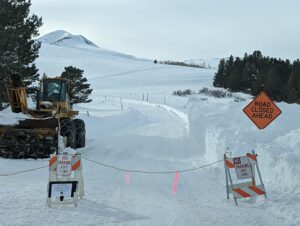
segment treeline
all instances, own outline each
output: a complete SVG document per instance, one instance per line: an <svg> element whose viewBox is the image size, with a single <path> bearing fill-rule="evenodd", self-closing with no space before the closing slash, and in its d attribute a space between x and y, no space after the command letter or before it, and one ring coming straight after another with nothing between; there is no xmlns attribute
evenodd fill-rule
<svg viewBox="0 0 300 226"><path fill-rule="evenodd" d="M278 101L284 101L290 103L300 103L300 63L299 59L292 63L288 60L277 59L270 57L264 57L260 51L255 51L249 55L245 52L244 58L230 56L228 59L221 59L219 63L218 70L215 75L213 85L219 87L227 88L234 92L240 91L255 95L259 94L262 91L266 91L273 100Z"/></svg>
<svg viewBox="0 0 300 226"><path fill-rule="evenodd" d="M154 60L154 63L165 64L169 65L184 66L188 67L203 68L211 69L212 67L208 64L207 66L205 62L204 62L200 64L193 63L189 63L178 61L173 61L169 60L165 61L160 61Z"/></svg>

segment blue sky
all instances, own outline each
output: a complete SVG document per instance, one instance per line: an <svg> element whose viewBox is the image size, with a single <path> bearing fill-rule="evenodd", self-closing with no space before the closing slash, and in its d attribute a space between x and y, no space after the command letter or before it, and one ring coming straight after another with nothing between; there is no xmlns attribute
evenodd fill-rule
<svg viewBox="0 0 300 226"><path fill-rule="evenodd" d="M252 52L260 49L264 55L293 59L300 58L300 12L300 1L294 0L229 0L225 1L219 0L95 0L32 0L32 12L43 17L44 26L39 30L42 35L55 30L65 30L73 34L80 34L88 38L101 47L151 59L166 59L179 60L195 58L203 58L226 57L230 55L241 56L246 52Z"/></svg>

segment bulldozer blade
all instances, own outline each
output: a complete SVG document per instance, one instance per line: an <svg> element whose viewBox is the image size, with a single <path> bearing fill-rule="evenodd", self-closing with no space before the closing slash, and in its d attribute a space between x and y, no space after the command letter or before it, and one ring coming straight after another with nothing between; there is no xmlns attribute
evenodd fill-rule
<svg viewBox="0 0 300 226"><path fill-rule="evenodd" d="M46 128L57 128L58 126L58 119L51 117L52 118L40 119L27 119L19 121L19 123L18 128L29 129Z"/></svg>

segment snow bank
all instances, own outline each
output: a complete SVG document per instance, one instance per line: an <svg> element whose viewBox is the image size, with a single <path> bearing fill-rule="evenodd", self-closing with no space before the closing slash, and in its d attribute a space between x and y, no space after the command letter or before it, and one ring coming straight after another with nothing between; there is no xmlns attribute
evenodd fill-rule
<svg viewBox="0 0 300 226"><path fill-rule="evenodd" d="M254 150L258 155L258 160L265 184L268 192L273 199L271 208L279 215L290 220L296 224L300 224L300 216L296 213L299 213L300 209L299 199L300 195L300 152L299 146L300 142L300 123L298 116L300 109L299 105L291 105L284 103L278 103L279 108L284 112L270 125L265 130L258 130L242 111L247 104L246 102L238 103L229 98L225 99L219 99L209 98L208 103L204 102L199 98L191 98L189 102L191 131L192 129L192 136L198 137L202 137L198 144L202 149L202 154L209 162L219 160L225 152L231 152L232 156L236 156L243 155ZM220 170L223 170L223 166L220 166ZM222 180L223 175L219 178ZM280 204L285 199L284 203Z"/></svg>

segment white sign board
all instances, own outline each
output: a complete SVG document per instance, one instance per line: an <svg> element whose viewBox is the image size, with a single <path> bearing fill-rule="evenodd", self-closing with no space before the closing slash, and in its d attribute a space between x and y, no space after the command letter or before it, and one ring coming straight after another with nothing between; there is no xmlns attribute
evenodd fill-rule
<svg viewBox="0 0 300 226"><path fill-rule="evenodd" d="M70 175L72 171L72 155L67 155L67 154L65 155L58 155L58 160L57 171L57 175L62 176L70 176Z"/></svg>
<svg viewBox="0 0 300 226"><path fill-rule="evenodd" d="M51 197L53 197L58 198L62 196L67 197L71 197L72 195L72 183L56 183L58 184L53 183L55 184L51 184Z"/></svg>
<svg viewBox="0 0 300 226"><path fill-rule="evenodd" d="M236 173L238 179L244 179L251 178L253 177L252 166L249 161L249 158L247 157L236 157L238 158L233 158L233 161Z"/></svg>

